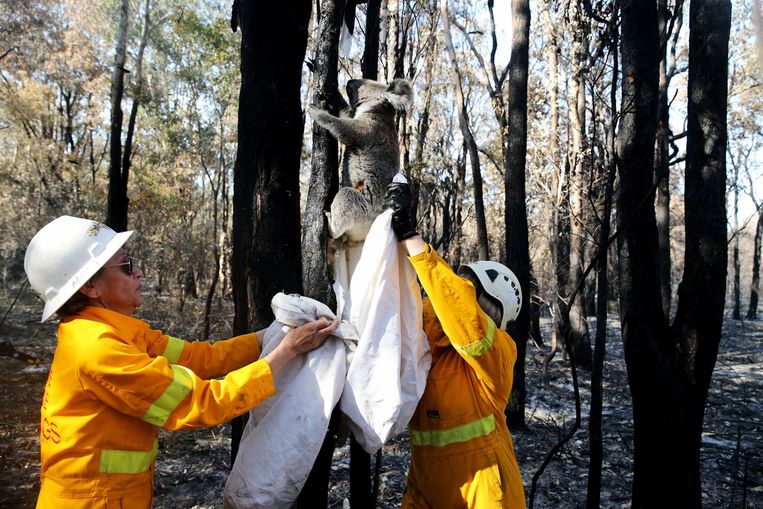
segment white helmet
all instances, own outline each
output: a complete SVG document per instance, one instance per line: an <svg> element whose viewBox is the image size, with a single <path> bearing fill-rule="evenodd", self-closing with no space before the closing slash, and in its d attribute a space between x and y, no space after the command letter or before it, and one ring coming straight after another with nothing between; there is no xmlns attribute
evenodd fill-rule
<svg viewBox="0 0 763 509"><path fill-rule="evenodd" d="M522 304L522 294L519 282L514 273L504 265L493 261L479 261L462 265L458 269L459 274L469 272L475 276L481 284L482 290L489 298L499 304L502 310L501 323L497 324L501 329L505 329L508 323L516 319L520 312Z"/></svg>
<svg viewBox="0 0 763 509"><path fill-rule="evenodd" d="M41 321L45 321L63 305L120 249L134 231L129 231L118 233L102 223L86 219L69 216L61 216L44 226L31 240L26 251L24 266L29 282L34 291L43 298L45 305Z"/></svg>

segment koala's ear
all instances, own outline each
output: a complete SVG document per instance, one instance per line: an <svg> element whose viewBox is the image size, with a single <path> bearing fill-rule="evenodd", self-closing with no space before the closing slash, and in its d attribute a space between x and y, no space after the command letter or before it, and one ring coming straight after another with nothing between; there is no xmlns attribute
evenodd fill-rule
<svg viewBox="0 0 763 509"><path fill-rule="evenodd" d="M404 79L394 79L389 85L386 93L385 94L385 98L397 111L405 111L410 105L413 95L410 83Z"/></svg>

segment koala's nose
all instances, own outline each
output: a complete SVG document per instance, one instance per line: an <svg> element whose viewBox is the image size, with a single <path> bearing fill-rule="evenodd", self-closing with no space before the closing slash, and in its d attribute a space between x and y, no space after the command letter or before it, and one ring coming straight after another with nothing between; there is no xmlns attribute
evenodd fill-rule
<svg viewBox="0 0 763 509"><path fill-rule="evenodd" d="M360 87L361 81L362 80L356 79L352 79L347 82L346 89L348 93L349 94L356 91Z"/></svg>

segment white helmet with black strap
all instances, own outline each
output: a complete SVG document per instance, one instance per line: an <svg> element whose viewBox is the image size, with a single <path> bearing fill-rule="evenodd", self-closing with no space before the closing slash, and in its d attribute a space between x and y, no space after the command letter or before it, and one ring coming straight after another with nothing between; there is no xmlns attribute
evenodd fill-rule
<svg viewBox="0 0 763 509"><path fill-rule="evenodd" d="M492 261L479 261L462 265L458 269L458 274L470 273L479 281L481 288L477 288L477 297L485 296L502 310L500 323L495 324L504 330L507 325L518 317L522 304L522 292L518 279L512 271L502 264Z"/></svg>
<svg viewBox="0 0 763 509"><path fill-rule="evenodd" d="M44 300L45 305L41 321L45 321L62 306L120 249L134 231L116 232L104 224L91 220L68 216L61 216L49 223L36 233L28 245L25 256L24 267L31 287Z"/></svg>

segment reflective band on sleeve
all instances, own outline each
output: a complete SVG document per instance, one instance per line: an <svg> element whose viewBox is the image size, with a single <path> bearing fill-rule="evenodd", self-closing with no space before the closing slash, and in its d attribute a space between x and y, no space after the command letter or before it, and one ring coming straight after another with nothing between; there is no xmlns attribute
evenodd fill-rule
<svg viewBox="0 0 763 509"><path fill-rule="evenodd" d="M170 364L176 364L178 361L183 350L186 342L181 339L170 336L168 336L168 341L164 351L162 354L163 357L167 358Z"/></svg>
<svg viewBox="0 0 763 509"><path fill-rule="evenodd" d="M189 369L179 365L171 365L174 375L174 379L165 390L152 404L142 419L151 424L158 426L162 426L167 420L171 413L192 389L192 376Z"/></svg>
<svg viewBox="0 0 763 509"><path fill-rule="evenodd" d="M157 440L155 440L150 451L107 450L100 451L100 461L99 472L109 474L136 474L148 471L157 453Z"/></svg>
<svg viewBox="0 0 763 509"><path fill-rule="evenodd" d="M442 447L454 443L464 442L482 436L486 436L495 430L495 420L492 414L481 419L446 430L436 430L418 431L411 429L410 433L412 445L417 446L431 446Z"/></svg>
<svg viewBox="0 0 763 509"><path fill-rule="evenodd" d="M488 328L486 336L477 341L467 345L453 345L459 350L463 352L467 355L474 358L479 357L484 354L492 348L495 329L495 325L492 319L486 317L488 324Z"/></svg>

